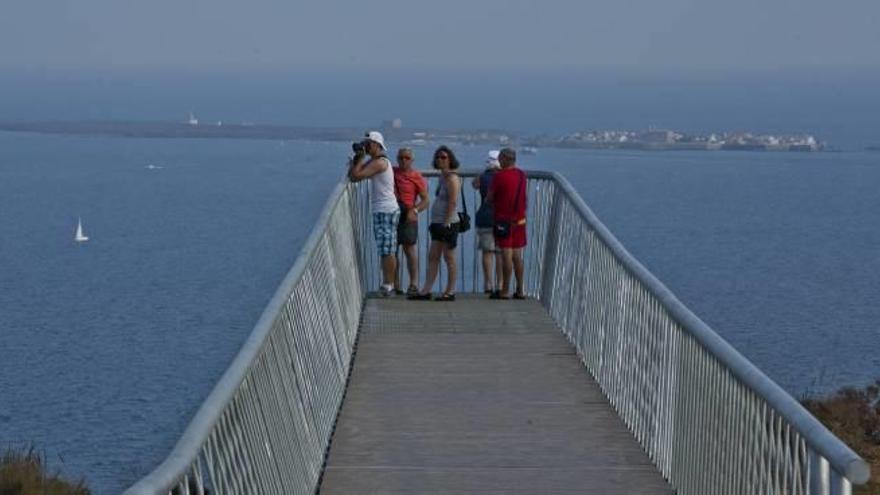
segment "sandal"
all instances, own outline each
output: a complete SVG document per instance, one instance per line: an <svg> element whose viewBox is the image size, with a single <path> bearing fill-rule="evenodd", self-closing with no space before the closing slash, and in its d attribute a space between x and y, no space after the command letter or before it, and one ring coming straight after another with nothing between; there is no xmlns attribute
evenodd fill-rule
<svg viewBox="0 0 880 495"><path fill-rule="evenodd" d="M491 291L489 296L489 300L490 299L494 300L501 299L501 296L500 291L496 291Z"/></svg>
<svg viewBox="0 0 880 495"><path fill-rule="evenodd" d="M513 298L514 299L519 300L523 300L527 299L527 296L518 293L514 293Z"/></svg>
<svg viewBox="0 0 880 495"><path fill-rule="evenodd" d="M455 294L453 293L445 293L434 299L435 301L444 302L448 302L455 301Z"/></svg>
<svg viewBox="0 0 880 495"><path fill-rule="evenodd" d="M406 295L409 296L417 294L418 294L418 287L414 286L410 286L407 288Z"/></svg>
<svg viewBox="0 0 880 495"><path fill-rule="evenodd" d="M432 300L432 294L430 293L422 294L416 293L408 296L407 297L408 300Z"/></svg>

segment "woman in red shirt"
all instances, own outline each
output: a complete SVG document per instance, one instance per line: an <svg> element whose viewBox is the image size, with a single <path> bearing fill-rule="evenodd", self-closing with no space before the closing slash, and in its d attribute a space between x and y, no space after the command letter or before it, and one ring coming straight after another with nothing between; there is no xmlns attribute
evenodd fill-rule
<svg viewBox="0 0 880 495"><path fill-rule="evenodd" d="M516 166L516 152L509 148L504 148L499 154L501 169L493 178L487 200L491 202L494 208L495 225L504 224L510 225L507 235L501 236L496 228L495 243L502 253L502 284L500 292L493 294L491 298L509 299L510 280L512 272L516 277L516 289L513 299L524 299L523 266L523 249L526 245L526 221L527 199L526 195L527 185L526 174Z"/></svg>

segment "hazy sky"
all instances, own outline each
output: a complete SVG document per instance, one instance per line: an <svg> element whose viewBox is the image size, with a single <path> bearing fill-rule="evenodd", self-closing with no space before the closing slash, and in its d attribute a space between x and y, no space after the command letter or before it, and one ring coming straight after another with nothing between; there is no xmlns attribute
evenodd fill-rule
<svg viewBox="0 0 880 495"><path fill-rule="evenodd" d="M556 67L582 69L610 67L650 70L689 69L764 70L778 67L878 69L880 61L880 1L876 0L581 0L448 0L434 3L408 0L333 1L289 0L3 0L0 9L0 69L61 69L189 68L193 69L290 68L306 64L359 68L374 65L390 67L455 66L534 68Z"/></svg>

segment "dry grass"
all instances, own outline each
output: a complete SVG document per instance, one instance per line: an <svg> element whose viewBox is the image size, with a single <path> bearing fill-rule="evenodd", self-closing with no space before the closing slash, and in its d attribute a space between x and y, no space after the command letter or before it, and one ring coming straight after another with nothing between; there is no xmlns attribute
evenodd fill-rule
<svg viewBox="0 0 880 495"><path fill-rule="evenodd" d="M75 484L60 479L58 475L47 473L43 457L30 448L27 452L21 452L9 450L0 457L0 495L89 495L90 492L82 481Z"/></svg>
<svg viewBox="0 0 880 495"><path fill-rule="evenodd" d="M854 494L865 495L880 495L880 379L863 389L843 388L830 396L821 398L810 398L803 400L804 406L836 435L867 461L871 467L872 477L868 484L855 490Z"/></svg>

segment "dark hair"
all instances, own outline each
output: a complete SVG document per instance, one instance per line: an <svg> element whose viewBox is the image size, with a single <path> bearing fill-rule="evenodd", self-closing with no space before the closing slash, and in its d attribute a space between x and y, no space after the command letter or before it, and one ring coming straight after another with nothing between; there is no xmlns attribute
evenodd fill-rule
<svg viewBox="0 0 880 495"><path fill-rule="evenodd" d="M449 157L449 170L455 170L459 168L460 164L452 150L446 145L442 145L436 149L433 155L432 163L433 168L437 169L437 156L441 151L446 153Z"/></svg>
<svg viewBox="0 0 880 495"><path fill-rule="evenodd" d="M516 153L514 149L509 148L505 148L499 151L499 162L502 158L508 161L514 163L516 162Z"/></svg>

